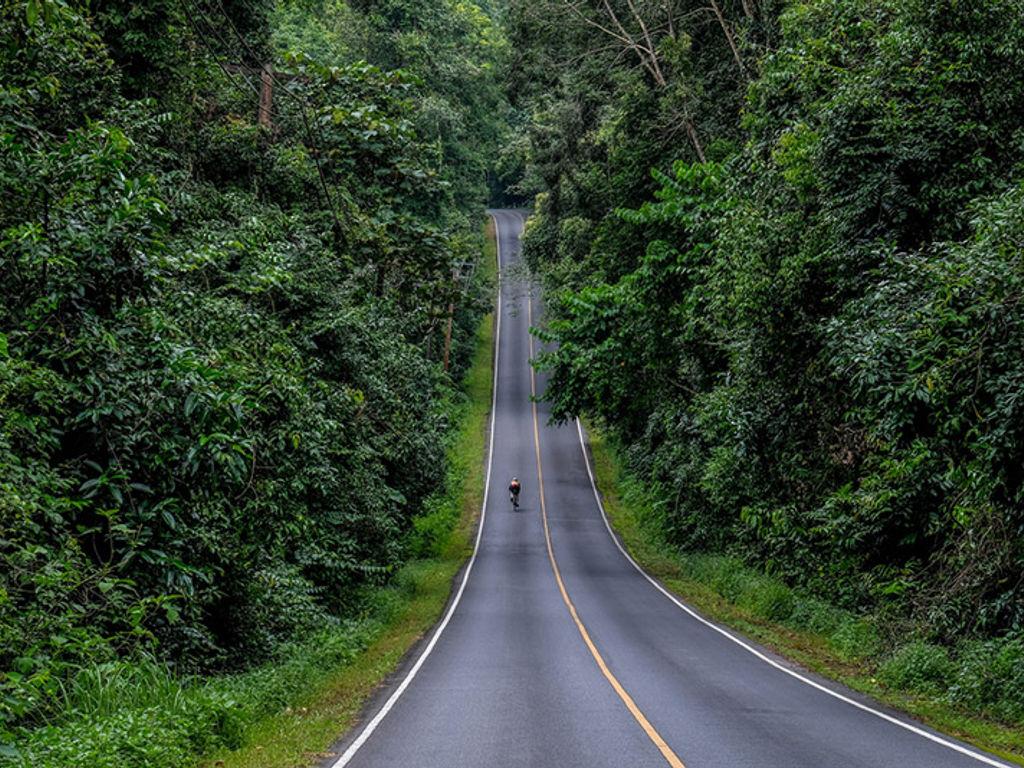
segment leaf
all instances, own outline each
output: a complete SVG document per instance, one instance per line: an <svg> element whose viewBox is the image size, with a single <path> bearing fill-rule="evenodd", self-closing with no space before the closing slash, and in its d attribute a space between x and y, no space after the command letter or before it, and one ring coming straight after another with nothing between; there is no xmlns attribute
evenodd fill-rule
<svg viewBox="0 0 1024 768"><path fill-rule="evenodd" d="M100 484L103 479L102 476L98 478L93 478L85 481L79 486L79 491L87 491L96 488Z"/></svg>

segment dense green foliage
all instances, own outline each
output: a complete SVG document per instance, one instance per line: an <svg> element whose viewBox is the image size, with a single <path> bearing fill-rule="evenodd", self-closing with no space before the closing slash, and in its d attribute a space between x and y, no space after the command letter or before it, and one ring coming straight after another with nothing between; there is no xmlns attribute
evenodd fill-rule
<svg viewBox="0 0 1024 768"><path fill-rule="evenodd" d="M494 70L504 45L488 14L472 3L371 2L163 1L151 3L9 0L0 13L0 573L0 731L52 720L93 668L148 654L179 673L246 666L273 656L281 646L342 622L360 608L367 587L383 583L407 555L407 532L424 499L444 484L444 436L453 417L453 393L485 299L473 267L480 253L479 214L486 195L485 158L498 140L502 101ZM259 65L273 61L275 76L270 126L258 123ZM451 372L441 366L449 302L455 303Z"/></svg>
<svg viewBox="0 0 1024 768"><path fill-rule="evenodd" d="M728 553L850 610L874 612L900 637L913 630L932 640L1018 636L1024 629L1024 319L1024 77L1014 63L1024 55L1024 22L1017 2L958 3L911 0L811 0L704 3L677 2L599 5L514 2L509 38L525 48L519 105L530 116L517 143L523 191L538 193L525 244L527 256L548 277L552 321L542 333L559 347L544 361L553 373L548 395L561 418L585 411L613 430L638 476L653 485L660 523L678 547ZM565 24L538 35L538 17L569 7Z"/></svg>

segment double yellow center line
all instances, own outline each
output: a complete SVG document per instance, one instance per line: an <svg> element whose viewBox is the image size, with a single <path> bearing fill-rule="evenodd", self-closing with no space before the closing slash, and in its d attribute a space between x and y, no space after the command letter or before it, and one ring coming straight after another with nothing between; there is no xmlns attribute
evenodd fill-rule
<svg viewBox="0 0 1024 768"><path fill-rule="evenodd" d="M532 363L530 369L534 442L538 477L539 494L543 526L549 560L562 598L582 638L602 673L637 722L661 753L664 758L672 768L685 768L684 763L672 750L639 708L634 701L611 671L591 638L576 609L564 585L553 549L546 509L539 434L539 423L536 399L536 378ZM528 296L527 310L528 324L532 329L532 296ZM529 354L532 362L534 354L533 334L529 334Z"/></svg>

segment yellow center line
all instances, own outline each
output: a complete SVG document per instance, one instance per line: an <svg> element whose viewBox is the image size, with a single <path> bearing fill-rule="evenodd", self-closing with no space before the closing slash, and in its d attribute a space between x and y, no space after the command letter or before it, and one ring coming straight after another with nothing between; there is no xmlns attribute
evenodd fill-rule
<svg viewBox="0 0 1024 768"><path fill-rule="evenodd" d="M543 526L549 560L563 600L583 640L604 676L643 730L659 750L664 758L672 768L685 768L684 763L672 750L645 716L608 667L580 618L563 582L553 549L546 508L539 436L538 415L536 400L536 381L535 372L531 363L530 368L533 427L540 502ZM532 296L528 296L527 312L528 316L528 325L532 328ZM534 352L533 335L529 334L529 354L532 361Z"/></svg>

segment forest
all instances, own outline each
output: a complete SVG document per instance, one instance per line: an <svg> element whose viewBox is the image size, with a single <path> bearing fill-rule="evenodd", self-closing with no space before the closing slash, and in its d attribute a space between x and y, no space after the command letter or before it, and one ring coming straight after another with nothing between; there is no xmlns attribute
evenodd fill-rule
<svg viewBox="0 0 1024 768"><path fill-rule="evenodd" d="M549 322L537 333L556 346L541 362L553 378L548 394L559 418L586 415L614 437L631 471L653 496L650 524L680 551L722 553L830 604L877 620L880 632L856 642L889 650L904 645L898 680L1019 724L1024 718L1024 264L1024 78L1024 25L1017 1L843 0L580 3L549 1L512 3L508 27L512 58L510 98L524 120L498 166L510 184L535 198L523 246L547 285ZM787 599L767 612L788 621L794 608Z"/></svg>
<svg viewBox="0 0 1024 768"><path fill-rule="evenodd" d="M872 619L879 654L905 654L911 690L950 692L956 704L1004 723L1024 723L1024 22L1018 0L258 0L2 0L0 44L0 765L184 766L215 749L242 743L241 721L279 706L274 672L299 645L320 642L327 667L359 652L362 622L406 562L429 553L431 500L446 492L447 448L457 427L478 325L493 299L481 262L486 205L529 207L523 253L546 290L547 317L534 331L549 349L538 361L557 420L582 416L609 438L652 504L648 525L676 551L725 556L838 609ZM166 688L178 708L142 724L131 712L164 712L147 700L110 711L92 688L119 674L130 690Z"/></svg>
<svg viewBox="0 0 1024 768"><path fill-rule="evenodd" d="M0 291L0 737L56 722L90 671L128 658L170 663L176 675L235 671L272 659L281 646L359 614L368 594L410 556L409 522L444 482L445 445L478 319L490 301L474 265L479 257L488 160L498 141L504 101L494 66L503 43L490 17L476 5L459 3L223 0L149 2L9 0L0 15ZM42 747L29 755L31 765L71 765ZM262 78L271 79L272 104L260 110ZM444 348L450 304L454 305L450 353ZM164 754L146 765L183 765Z"/></svg>

